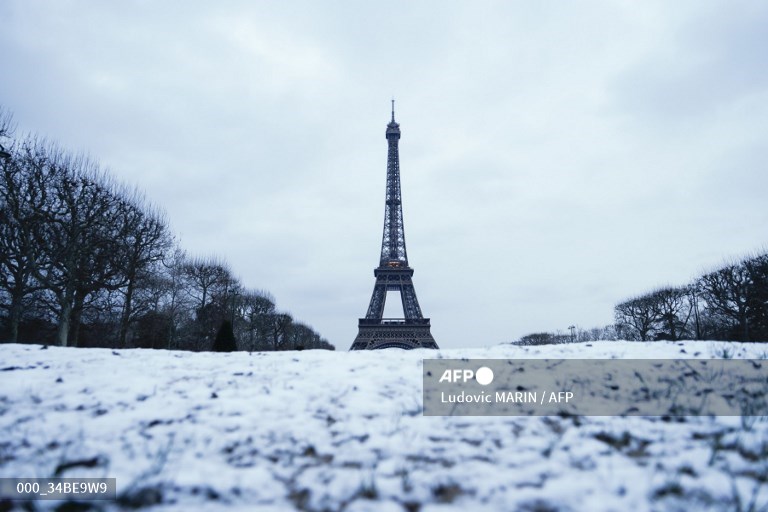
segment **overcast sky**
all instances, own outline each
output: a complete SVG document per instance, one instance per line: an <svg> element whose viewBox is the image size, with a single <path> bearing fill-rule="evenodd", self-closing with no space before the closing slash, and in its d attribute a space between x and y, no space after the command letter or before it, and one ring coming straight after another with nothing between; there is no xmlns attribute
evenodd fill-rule
<svg viewBox="0 0 768 512"><path fill-rule="evenodd" d="M34 131L99 160L122 181L137 186L166 211L173 229L189 254L222 256L247 287L271 290L279 306L315 328L341 350L350 347L370 299L380 250L384 205L387 147L384 134L393 95L402 132L400 151L406 238L418 298L440 347L480 346L510 341L530 332L607 325L617 302L664 284L681 284L724 261L766 247L768 171L768 2L646 1L583 2L317 1L69 1L1 0L0 5L0 103L14 113L19 132Z"/></svg>

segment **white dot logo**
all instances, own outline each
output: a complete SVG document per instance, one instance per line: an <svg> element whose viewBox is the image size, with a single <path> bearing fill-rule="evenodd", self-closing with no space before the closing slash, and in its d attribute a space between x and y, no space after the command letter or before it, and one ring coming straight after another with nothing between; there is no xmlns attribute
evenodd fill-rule
<svg viewBox="0 0 768 512"><path fill-rule="evenodd" d="M478 383L484 386L490 384L493 380L494 376L493 372L490 368L486 367L482 367L477 370L476 375L476 379Z"/></svg>

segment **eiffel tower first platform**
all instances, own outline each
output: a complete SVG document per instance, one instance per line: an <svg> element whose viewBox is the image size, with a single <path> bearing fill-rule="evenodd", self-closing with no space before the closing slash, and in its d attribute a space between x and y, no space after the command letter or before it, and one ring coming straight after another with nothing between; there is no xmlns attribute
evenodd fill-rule
<svg viewBox="0 0 768 512"><path fill-rule="evenodd" d="M389 348L411 349L418 348L439 349L430 331L430 320L423 317L416 295L412 279L414 271L408 264L405 240L402 207L399 162L398 142L400 138L399 124L394 121L394 100L392 100L392 118L386 129L386 138L388 143L387 179L384 226L380 262L378 268L374 269L376 280L372 296L365 318L359 319L359 332L349 350L366 350ZM399 291L405 318L382 318L387 297L387 291Z"/></svg>

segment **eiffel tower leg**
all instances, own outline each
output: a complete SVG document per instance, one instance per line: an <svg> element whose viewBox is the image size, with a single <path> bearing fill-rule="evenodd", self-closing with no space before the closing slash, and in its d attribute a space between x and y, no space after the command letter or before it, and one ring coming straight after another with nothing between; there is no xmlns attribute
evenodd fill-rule
<svg viewBox="0 0 768 512"><path fill-rule="evenodd" d="M413 285L409 282L401 287L401 299L402 299L404 315L406 319L419 319L423 317L418 302Z"/></svg>
<svg viewBox="0 0 768 512"><path fill-rule="evenodd" d="M373 319L382 319L386 298L386 285L377 283L375 286L366 316L366 318Z"/></svg>

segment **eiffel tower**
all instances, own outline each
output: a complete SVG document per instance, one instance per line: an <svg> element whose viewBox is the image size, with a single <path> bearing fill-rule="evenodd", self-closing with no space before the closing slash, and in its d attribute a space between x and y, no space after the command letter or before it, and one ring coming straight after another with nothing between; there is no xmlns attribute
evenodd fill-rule
<svg viewBox="0 0 768 512"><path fill-rule="evenodd" d="M430 332L430 320L423 317L412 281L413 269L408 266L404 232L400 179L398 144L400 137L399 124L395 122L394 111L394 100L392 100L392 118L386 129L386 138L388 143L387 181L384 226L380 262L374 273L376 280L372 296L365 318L359 319L359 332L349 350L366 350L389 348L411 349L418 348L439 349ZM405 318L383 318L384 307L387 299L387 291L399 291Z"/></svg>

